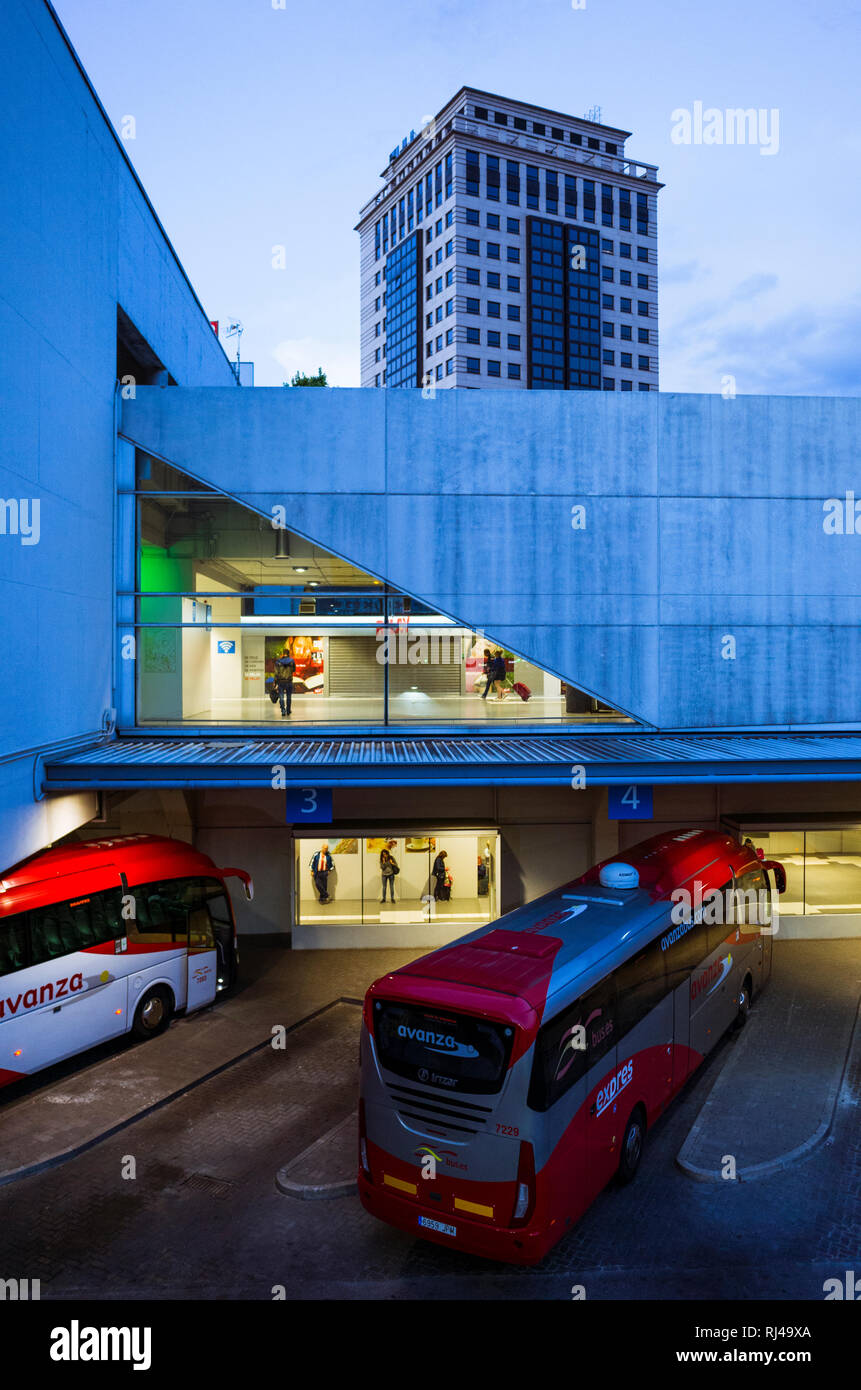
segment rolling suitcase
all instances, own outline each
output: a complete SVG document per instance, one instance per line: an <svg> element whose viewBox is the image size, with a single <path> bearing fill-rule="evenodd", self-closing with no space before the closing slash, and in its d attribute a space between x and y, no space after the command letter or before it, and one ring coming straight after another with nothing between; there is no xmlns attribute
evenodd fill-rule
<svg viewBox="0 0 861 1390"><path fill-rule="evenodd" d="M529 687L522 682L518 681L513 684L513 691L518 694L523 702L528 701L532 693Z"/></svg>

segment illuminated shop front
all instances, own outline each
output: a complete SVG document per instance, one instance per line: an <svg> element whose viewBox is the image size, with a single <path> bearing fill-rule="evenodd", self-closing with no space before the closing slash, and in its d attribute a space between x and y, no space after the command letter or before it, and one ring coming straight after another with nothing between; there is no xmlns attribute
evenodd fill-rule
<svg viewBox="0 0 861 1390"><path fill-rule="evenodd" d="M298 947L409 945L420 937L427 945L441 944L493 920L500 914L500 835L494 828L431 830L392 828L371 834L322 830L295 835L293 946ZM397 871L383 873L387 865Z"/></svg>
<svg viewBox="0 0 861 1390"><path fill-rule="evenodd" d="M861 821L852 824L844 817L829 815L814 817L757 814L729 819L728 826L743 839L748 837L764 858L779 860L785 868L787 879L786 891L780 898L781 930L785 936L806 935L842 937L861 933Z"/></svg>

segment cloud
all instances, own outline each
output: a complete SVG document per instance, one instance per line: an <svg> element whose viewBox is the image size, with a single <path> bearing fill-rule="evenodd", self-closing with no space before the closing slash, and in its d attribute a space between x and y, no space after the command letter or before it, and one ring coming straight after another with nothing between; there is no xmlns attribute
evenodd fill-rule
<svg viewBox="0 0 861 1390"><path fill-rule="evenodd" d="M730 298L735 301L744 300L749 300L768 290L776 287L779 283L777 275L770 273L756 273L737 285Z"/></svg>
<svg viewBox="0 0 861 1390"><path fill-rule="evenodd" d="M687 284L709 273L696 259L667 268L660 267L660 282L662 286L669 284Z"/></svg>
<svg viewBox="0 0 861 1390"><path fill-rule="evenodd" d="M320 366L326 372L329 386L354 387L360 385L360 367L358 350L352 350L346 343L307 336L306 338L281 340L273 350L272 356L283 370L283 381L289 381L297 370L313 375Z"/></svg>
<svg viewBox="0 0 861 1390"><path fill-rule="evenodd" d="M735 376L738 394L823 395L861 395L861 295L843 304L816 308L801 305L796 311L767 319L760 316L752 323L701 321L696 329L696 315L689 316L681 333L670 327L663 332L662 389L717 391L721 375L729 373Z"/></svg>
<svg viewBox="0 0 861 1390"><path fill-rule="evenodd" d="M688 305L686 314L674 322L670 318L669 327L662 330L662 345L672 344L677 347L702 340L703 332L711 322L716 324L727 315L732 305L747 304L760 295L777 286L779 277L771 273L755 273L726 292L724 298L715 298ZM661 283L665 283L666 279L662 274Z"/></svg>

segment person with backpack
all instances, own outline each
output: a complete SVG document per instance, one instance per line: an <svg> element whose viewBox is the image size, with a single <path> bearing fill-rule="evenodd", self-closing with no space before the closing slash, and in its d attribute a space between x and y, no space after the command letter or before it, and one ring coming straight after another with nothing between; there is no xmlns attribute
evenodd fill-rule
<svg viewBox="0 0 861 1390"><path fill-rule="evenodd" d="M380 868L382 883L382 895L381 902L385 904L387 884L389 888L391 901L394 905L394 883L395 877L399 872L399 867L394 857L388 849L383 849L380 854Z"/></svg>
<svg viewBox="0 0 861 1390"><path fill-rule="evenodd" d="M280 705L282 718L291 715L293 684L293 679L296 668L296 663L290 652L285 652L275 660L275 681L279 694Z"/></svg>
<svg viewBox="0 0 861 1390"><path fill-rule="evenodd" d="M320 903L326 903L330 901L328 890L328 876L335 866L329 850L328 842L324 842L319 850L312 857L310 864L313 879Z"/></svg>

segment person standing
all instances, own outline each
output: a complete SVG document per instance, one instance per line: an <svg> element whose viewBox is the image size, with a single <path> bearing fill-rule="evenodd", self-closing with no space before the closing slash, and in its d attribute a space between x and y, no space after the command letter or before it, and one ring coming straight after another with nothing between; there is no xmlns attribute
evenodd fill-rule
<svg viewBox="0 0 861 1390"><path fill-rule="evenodd" d="M275 680L278 688L281 712L282 718L290 715L292 706L293 680L296 668L296 663L292 655L288 652L284 652L275 662Z"/></svg>
<svg viewBox="0 0 861 1390"><path fill-rule="evenodd" d="M380 868L382 883L382 895L381 902L385 904L387 886L388 884L391 901L394 905L394 880L399 868L394 857L387 849L383 849L380 854Z"/></svg>
<svg viewBox="0 0 861 1390"><path fill-rule="evenodd" d="M489 877L488 864L480 852L477 857L477 893L479 897L487 895L489 890Z"/></svg>
<svg viewBox="0 0 861 1390"><path fill-rule="evenodd" d="M431 872L434 882L434 888L433 892L435 901L439 901L444 899L445 882L447 873L446 863L447 851L441 850L437 855L434 861Z"/></svg>
<svg viewBox="0 0 861 1390"><path fill-rule="evenodd" d="M312 856L311 869L314 883L321 903L330 901L328 890L328 876L334 867L332 856L329 852L328 842L324 842L319 850Z"/></svg>
<svg viewBox="0 0 861 1390"><path fill-rule="evenodd" d="M483 670L485 679L485 683L481 698L486 700L491 687L491 668L493 663L493 659L489 648L485 647L483 657Z"/></svg>

